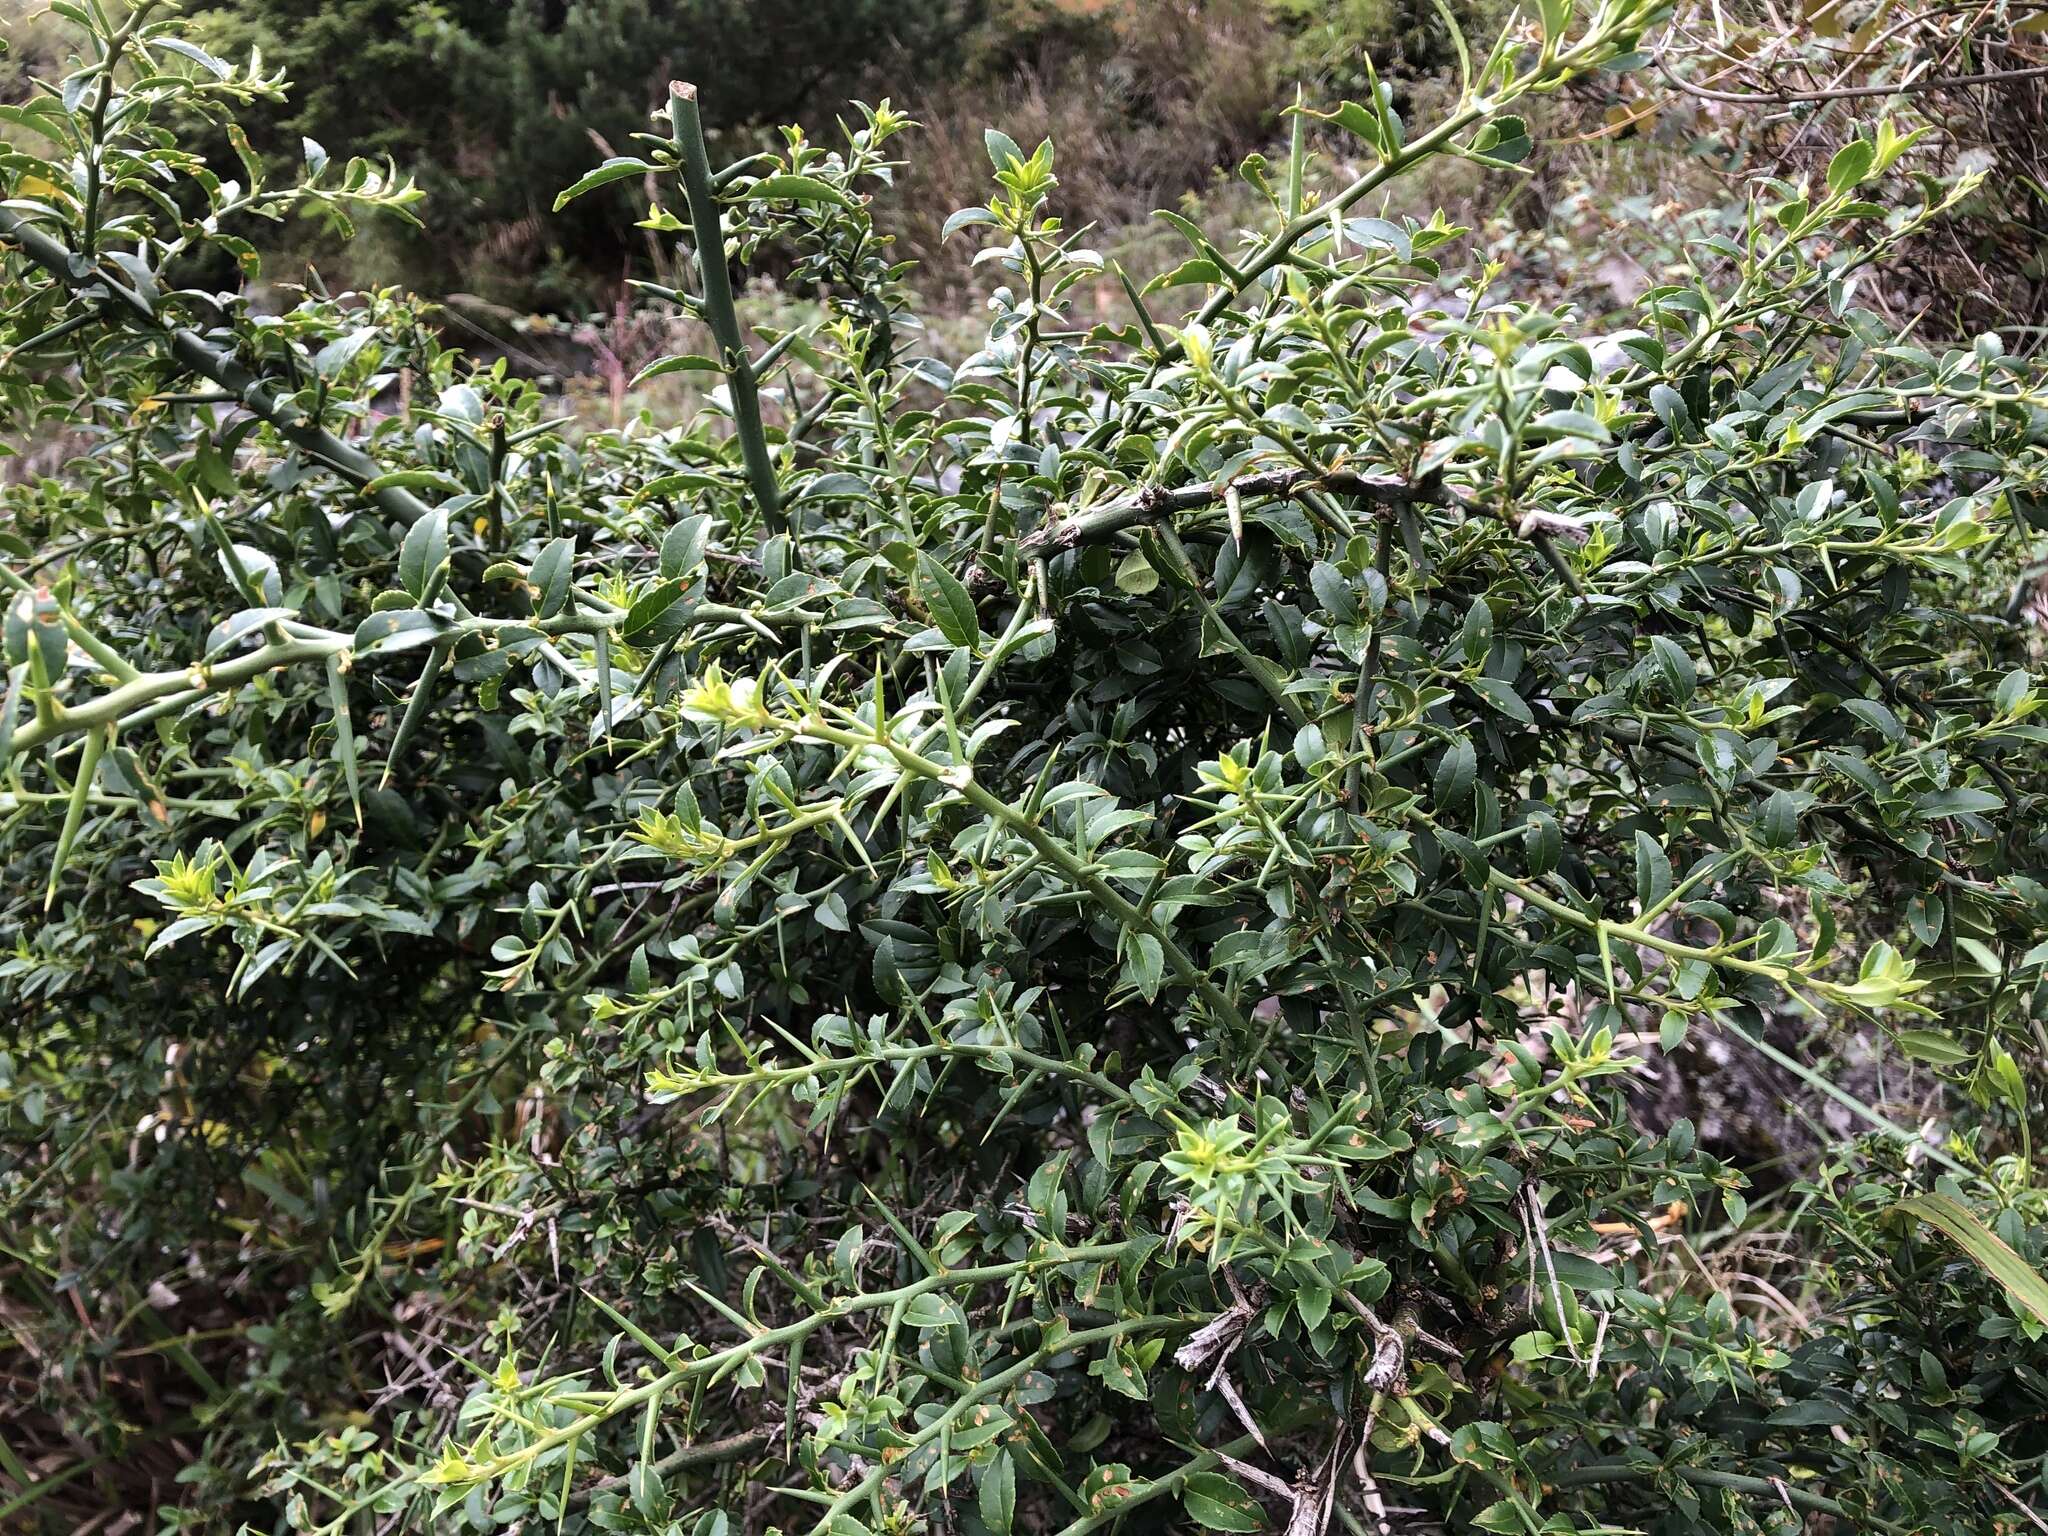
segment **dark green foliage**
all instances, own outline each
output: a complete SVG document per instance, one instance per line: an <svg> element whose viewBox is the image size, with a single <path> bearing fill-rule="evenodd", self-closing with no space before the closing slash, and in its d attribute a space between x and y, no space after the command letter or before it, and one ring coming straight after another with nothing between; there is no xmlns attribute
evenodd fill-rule
<svg viewBox="0 0 2048 1536"><path fill-rule="evenodd" d="M669 79L697 80L704 86L714 134L797 120L826 123L846 97L862 93L885 65L913 80L937 77L962 58L977 11L972 0L377 0L339 6L315 0L214 0L197 8L207 42L228 57L255 47L294 84L291 97L251 126L259 146L281 166L296 160L300 135L393 160L418 177L438 212L434 227L406 239L397 269L434 292L451 284L474 287L500 301L579 309L613 285L640 255L629 224L647 210L642 188L628 185L557 218L549 215L554 194L592 163L594 142L620 150L665 100ZM344 252L332 253L345 270L381 278L389 260L364 270Z"/></svg>
<svg viewBox="0 0 2048 1536"><path fill-rule="evenodd" d="M0 376L9 425L67 429L84 448L62 475L7 491L0 821L7 1324L36 1351L6 1433L8 1513L55 1528L126 1506L181 1528L870 1533L1440 1529L1521 1532L2017 1531L2041 1496L2048 1325L2038 1132L2048 996L2048 752L2035 667L2048 388L2000 339L1922 350L1860 298L1975 186L1913 176L1912 136L1878 120L1805 183L1757 182L1745 220L1610 332L1523 302L1456 264L1462 229L1399 209L1399 177L1442 155L1500 172L1534 154L1527 103L1656 47L1659 10L1619 0L1578 19L1559 2L1476 58L1442 121L1403 123L1379 87L1318 112L1360 167L1335 176L1297 135L1241 240L1169 219L1186 252L1151 280L1114 271L1059 220L1056 150L988 132L989 196L952 222L1001 276L984 345L952 366L931 355L870 210L909 126L887 106L715 173L686 92L565 200L651 176L696 272L662 292L700 340L653 367L709 385L690 418L581 431L503 369L465 369L393 294L306 299L274 317L169 276L255 215L408 213L413 189L366 163L314 163L310 184L226 188L160 124L227 120L276 91L145 12L113 31L81 12L83 68L10 121L53 148L0 155L0 297L16 364ZM1682 1120L1632 1113L1629 1080L1704 1050L1761 1055L1848 1128L1765 1187ZM790 331L743 331L726 268L773 261L825 301ZM1127 283L1144 317L1118 331L1069 323L1077 289ZM1881 1088L1843 1087L1852 1046L1881 1061Z"/></svg>

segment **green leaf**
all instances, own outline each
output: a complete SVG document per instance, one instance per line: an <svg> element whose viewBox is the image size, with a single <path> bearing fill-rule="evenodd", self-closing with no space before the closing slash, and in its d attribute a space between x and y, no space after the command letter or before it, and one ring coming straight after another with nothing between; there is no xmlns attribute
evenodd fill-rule
<svg viewBox="0 0 2048 1536"><path fill-rule="evenodd" d="M608 159L558 194L553 203L553 211L559 212L575 199L589 192L623 179L651 173L657 169L654 165L637 157L618 156Z"/></svg>
<svg viewBox="0 0 2048 1536"><path fill-rule="evenodd" d="M397 609L376 612L359 624L352 637L352 647L358 656L393 654L433 643L447 628L435 615L417 609Z"/></svg>
<svg viewBox="0 0 2048 1536"><path fill-rule="evenodd" d="M920 552L919 569L925 588L925 600L934 622L946 639L955 645L973 647L979 639L979 622L974 604L962 583L931 555Z"/></svg>
<svg viewBox="0 0 2048 1536"><path fill-rule="evenodd" d="M1526 701L1507 683L1487 676L1471 680L1470 686L1497 712L1525 726L1535 724L1534 715Z"/></svg>
<svg viewBox="0 0 2048 1536"><path fill-rule="evenodd" d="M657 1514L665 1497L663 1480L655 1464L642 1460L634 1465L629 1476L628 1487L631 1500L636 1510L645 1517L652 1517Z"/></svg>
<svg viewBox="0 0 2048 1536"><path fill-rule="evenodd" d="M1159 573L1151 564L1142 549L1131 551L1117 566L1114 579L1119 589L1133 595L1142 595L1156 590L1160 583Z"/></svg>
<svg viewBox="0 0 2048 1536"><path fill-rule="evenodd" d="M1634 840L1636 867L1636 893L1639 912L1647 912L1661 902L1672 888L1672 867L1665 849L1645 831L1637 830Z"/></svg>
<svg viewBox="0 0 2048 1536"><path fill-rule="evenodd" d="M1554 815L1544 811L1532 816L1525 825L1522 839L1530 874L1538 876L1546 874L1556 867L1562 854L1562 830Z"/></svg>
<svg viewBox="0 0 2048 1536"><path fill-rule="evenodd" d="M1950 1195L1935 1193L1902 1200L1893 1209L1937 1227L1955 1242L1981 1268L2004 1288L2016 1306L2048 1326L2048 1282L2006 1243L1984 1226L1970 1210Z"/></svg>
<svg viewBox="0 0 2048 1536"><path fill-rule="evenodd" d="M1881 701L1851 697L1842 700L1841 708L1878 732L1888 741L1895 742L1904 740L1905 728L1894 712Z"/></svg>
<svg viewBox="0 0 2048 1536"><path fill-rule="evenodd" d="M1433 798L1441 809L1452 812L1461 811L1469 800L1477 769L1477 753L1471 741L1461 736L1444 752L1433 775L1432 786Z"/></svg>
<svg viewBox="0 0 2048 1536"><path fill-rule="evenodd" d="M747 199L793 201L850 208L855 206L854 201L839 189L817 178L798 174L780 174L763 178L751 184L743 194Z"/></svg>
<svg viewBox="0 0 2048 1536"><path fill-rule="evenodd" d="M1178 266L1151 279L1141 291L1146 294L1175 287L1194 285L1212 286L1224 284L1227 279L1221 267L1211 260L1204 258L1193 258L1183 262Z"/></svg>
<svg viewBox="0 0 2048 1536"><path fill-rule="evenodd" d="M2004 808L2004 797L1991 791L1970 787L1960 787L1943 791L1933 792L1917 797L1913 806L1915 816L1922 820L1940 819L1953 816L1984 813Z"/></svg>
<svg viewBox="0 0 2048 1536"><path fill-rule="evenodd" d="M1489 1533L1493 1536L1516 1536L1527 1529L1523 1516L1523 1501L1502 1499L1488 1504L1472 1517L1473 1528Z"/></svg>
<svg viewBox="0 0 2048 1536"><path fill-rule="evenodd" d="M1799 812L1795 799L1785 790L1774 790L1755 814L1754 823L1759 842L1766 848L1779 849L1791 846L1797 837Z"/></svg>
<svg viewBox="0 0 2048 1536"><path fill-rule="evenodd" d="M1583 411L1566 409L1546 412L1538 416L1529 424L1531 432L1551 437L1570 437L1583 438L1598 443L1610 442L1612 434L1609 429L1595 417Z"/></svg>
<svg viewBox="0 0 2048 1536"><path fill-rule="evenodd" d="M1621 1289L1621 1283L1613 1271L1581 1255L1553 1251L1548 1258L1548 1269L1553 1270L1562 1285L1575 1291L1588 1292L1605 1292Z"/></svg>
<svg viewBox="0 0 2048 1536"><path fill-rule="evenodd" d="M568 596L575 555L575 543L567 537L558 537L550 542L535 559L528 578L537 592L534 601L536 615L544 620L562 612Z"/></svg>
<svg viewBox="0 0 2048 1536"><path fill-rule="evenodd" d="M1471 146L1472 151L1490 160L1507 165L1515 165L1526 159L1533 149L1526 122L1519 116L1508 114L1487 122L1475 136Z"/></svg>
<svg viewBox="0 0 2048 1536"><path fill-rule="evenodd" d="M1347 100L1331 111L1307 110L1307 115L1335 124L1363 140L1384 155L1389 148L1381 114L1371 107Z"/></svg>
<svg viewBox="0 0 2048 1536"><path fill-rule="evenodd" d="M1318 562L1310 569L1310 585L1321 607L1339 624L1354 624L1359 616L1359 604L1350 584L1336 567L1326 562Z"/></svg>
<svg viewBox="0 0 2048 1536"><path fill-rule="evenodd" d="M1120 1340L1112 1343L1102 1356L1090 1365L1089 1374L1099 1379L1110 1389L1122 1395L1142 1402L1150 1399L1144 1375L1124 1343Z"/></svg>
<svg viewBox="0 0 2048 1536"><path fill-rule="evenodd" d="M1476 666L1483 662L1491 649L1493 633L1493 620L1490 606L1483 595L1474 599L1465 616L1461 634L1461 647L1467 666Z"/></svg>
<svg viewBox="0 0 2048 1536"><path fill-rule="evenodd" d="M1082 1483L1080 1490L1083 1500L1098 1511L1116 1508L1149 1485L1134 1477L1128 1465L1121 1463L1106 1463L1094 1466Z"/></svg>
<svg viewBox="0 0 2048 1536"><path fill-rule="evenodd" d="M712 520L707 514L694 514L678 521L663 538L660 553L660 571L664 578L689 578L703 564Z"/></svg>
<svg viewBox="0 0 2048 1536"><path fill-rule="evenodd" d="M661 358L643 368L631 378L627 387L634 389L653 379L680 372L698 372L722 375L722 366L714 359L702 355L683 354Z"/></svg>
<svg viewBox="0 0 2048 1536"><path fill-rule="evenodd" d="M979 1495L979 1508L983 1522L995 1536L1008 1536L1013 1529L1016 1501L1016 1472L1013 1460L1008 1449L998 1450L983 1472Z"/></svg>
<svg viewBox="0 0 2048 1536"><path fill-rule="evenodd" d="M1668 385L1660 383L1652 386L1649 392L1649 400L1653 412L1661 423L1670 431L1674 439L1683 440L1688 436L1691 425L1691 416L1682 396Z"/></svg>
<svg viewBox="0 0 2048 1536"><path fill-rule="evenodd" d="M1850 1416L1846 1407L1820 1398L1812 1398L1790 1404L1771 1413L1765 1421L1774 1426L1801 1428L1823 1427L1846 1422Z"/></svg>
<svg viewBox="0 0 2048 1536"><path fill-rule="evenodd" d="M631 605L619 631L621 638L630 641L647 630L683 597L688 584L683 578L672 578L660 582L640 597Z"/></svg>
<svg viewBox="0 0 2048 1536"><path fill-rule="evenodd" d="M1322 728L1311 720L1299 728L1294 739L1293 754L1298 764L1305 770L1311 770L1328 755L1328 747Z"/></svg>
<svg viewBox="0 0 2048 1536"><path fill-rule="evenodd" d="M329 658L326 665L329 699L336 736L335 755L341 764L358 828L363 826L362 796L351 712L340 656Z"/></svg>
<svg viewBox="0 0 2048 1536"><path fill-rule="evenodd" d="M1826 174L1827 182L1831 190L1838 194L1846 193L1863 182L1870 174L1875 165L1877 152L1874 144L1865 139L1856 139L1842 146L1831 159Z"/></svg>
<svg viewBox="0 0 2048 1536"><path fill-rule="evenodd" d="M1698 679L1696 666L1691 656L1674 641L1665 636L1657 635L1650 638L1652 657L1656 670L1672 700L1682 706L1690 702L1697 690Z"/></svg>
<svg viewBox="0 0 2048 1536"><path fill-rule="evenodd" d="M159 35L151 39L149 46L167 50L199 64L217 80L228 80L234 72L231 65L200 47L176 35Z"/></svg>
<svg viewBox="0 0 2048 1536"><path fill-rule="evenodd" d="M1220 1472L1208 1471L1191 1474L1182 1486L1181 1499L1188 1516L1205 1529L1239 1533L1260 1531L1265 1525L1263 1511L1251 1494L1234 1478Z"/></svg>
<svg viewBox="0 0 2048 1536"><path fill-rule="evenodd" d="M998 221L990 208L975 206L957 210L945 220L941 233L942 242L963 229L996 225Z"/></svg>
<svg viewBox="0 0 2048 1536"><path fill-rule="evenodd" d="M398 575L404 590L417 601L424 600L434 577L449 557L448 517L445 509L437 508L409 528L401 546L398 564Z"/></svg>
<svg viewBox="0 0 2048 1536"><path fill-rule="evenodd" d="M1013 139L995 128L985 129L984 138L985 148L994 169L1000 171L1007 169L1011 164L1024 162L1027 158Z"/></svg>
<svg viewBox="0 0 2048 1536"><path fill-rule="evenodd" d="M1953 1066L1972 1060L1975 1053L1943 1032L1930 1029L1897 1030L1894 1036L1901 1050L1911 1058L1939 1066Z"/></svg>

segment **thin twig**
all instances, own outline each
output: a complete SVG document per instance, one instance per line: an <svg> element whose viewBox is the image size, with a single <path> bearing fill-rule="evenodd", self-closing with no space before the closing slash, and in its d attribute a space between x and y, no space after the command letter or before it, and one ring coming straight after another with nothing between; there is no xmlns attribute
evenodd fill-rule
<svg viewBox="0 0 2048 1536"><path fill-rule="evenodd" d="M2048 76L2048 66L2036 66L1955 76L1936 77L1894 84L1768 93L1733 93L1691 84L1673 73L1659 56L1656 66L1670 83L1688 94L1728 104L1786 106L1804 102L1872 98L1998 85Z"/></svg>

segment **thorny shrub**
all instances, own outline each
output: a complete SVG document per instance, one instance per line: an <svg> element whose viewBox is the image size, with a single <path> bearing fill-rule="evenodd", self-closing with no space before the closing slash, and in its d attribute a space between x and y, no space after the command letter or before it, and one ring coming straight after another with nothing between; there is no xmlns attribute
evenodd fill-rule
<svg viewBox="0 0 2048 1536"><path fill-rule="evenodd" d="M1223 249L1189 226L1186 260L1142 286L1106 266L1058 216L1052 146L988 135L993 191L952 229L1003 273L984 347L949 369L923 351L903 276L868 221L908 120L866 107L837 149L792 134L776 154L714 172L693 91L677 87L660 130L568 191L654 174L673 193L648 224L700 255L679 305L716 337L716 355L669 357L713 385L697 418L574 435L502 369L474 372L437 347L412 304L313 292L260 314L239 291L192 285L224 255L253 273L249 223L411 212L410 186L307 144L303 177L265 182L183 150L169 123L230 126L242 104L275 95L147 3L110 24L93 0L53 7L79 28L77 67L6 116L0 303L9 423L90 444L63 473L7 492L4 999L8 1519L58 1524L95 1487L174 1528L825 1532L2022 1530L2041 1499L2048 1293L2034 1164L2048 960L2042 693L2029 669L2025 568L2048 521L2040 373L1994 339L1940 355L1898 341L1857 302L1875 265L1977 189L1914 176L1913 134L1876 119L1804 183L1757 182L1739 230L1643 297L1634 326L1597 334L1442 265L1463 232L1388 195L1413 167L1444 155L1506 173L1533 150L1517 101L1627 68L1664 18L1641 0L1547 1L1485 53L1465 57L1454 109L1407 126L1378 85L1325 113L1371 157L1355 180L1330 184L1298 132L1291 156L1250 167L1264 226ZM1855 1115L1860 1132L1755 1204L1692 1125L1631 1118L1623 1086L1693 1036L1772 1055ZM1755 1303L1763 1289L1672 1281L1663 1246L1773 1232L1800 1257L1794 1322ZM1882 1030L1893 1068L1940 1075L1943 1111L1925 1125L1831 1081L1838 1030ZM826 296L815 324L742 333L731 273L771 250L795 289ZM1129 281L1144 317L1122 333L1065 319L1077 284Z"/></svg>

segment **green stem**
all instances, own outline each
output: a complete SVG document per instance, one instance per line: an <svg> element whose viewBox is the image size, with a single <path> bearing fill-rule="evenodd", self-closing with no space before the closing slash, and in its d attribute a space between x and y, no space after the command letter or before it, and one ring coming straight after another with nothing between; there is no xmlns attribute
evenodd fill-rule
<svg viewBox="0 0 2048 1536"><path fill-rule="evenodd" d="M1191 592L1208 622L1211 634L1221 641L1297 731L1309 723L1309 714L1303 704L1286 691L1281 673L1268 661L1249 648L1198 584ZM1189 568L1186 554L1170 524L1162 523L1157 531L1162 541L1168 544L1180 565Z"/></svg>
<svg viewBox="0 0 2048 1536"><path fill-rule="evenodd" d="M130 712L175 694L221 692L272 670L306 660L323 660L349 648L349 639L338 635L322 639L302 639L270 644L217 666L199 666L183 670L145 673L51 719L36 718L14 732L13 750L28 751L54 738L116 722Z"/></svg>
<svg viewBox="0 0 2048 1536"><path fill-rule="evenodd" d="M483 1462L463 1463L459 1475L451 1468L447 1479L478 1483L501 1478L590 1433L593 1429L699 1378L723 1376L751 1358L807 1337L830 1322L906 1303L932 1291L996 1283L1043 1269L1078 1263L1115 1261L1131 1246L1127 1241L1050 1251L1031 1258L930 1274L891 1290L861 1294L780 1327L760 1329L749 1338L697 1358L672 1362L661 1376L616 1393L566 1423L542 1433L524 1445ZM320 1528L320 1536L340 1536L356 1513L387 1496L391 1488L381 1485L363 1495ZM1064 1348L1087 1342L1090 1335L1070 1335Z"/></svg>
<svg viewBox="0 0 2048 1536"><path fill-rule="evenodd" d="M663 1074L650 1083L659 1091L704 1091L751 1086L794 1084L835 1068L850 1073L880 1061L901 1064L938 1057L1005 1058L1034 1072L1043 1072L1084 1083L1115 1102L1140 1108L1128 1090L1106 1075L1081 1067L1070 1061L1015 1046L950 1041L917 1046L882 1046L865 1055L849 1057L822 1057L786 1066L768 1066L745 1072Z"/></svg>
<svg viewBox="0 0 2048 1536"><path fill-rule="evenodd" d="M695 85L683 82L670 83L671 138L677 151L696 244L704 312L721 352L721 364L730 388L735 426L753 493L769 535L786 534L788 527L762 421L755 374L738 321L727 268L720 211L702 129Z"/></svg>
<svg viewBox="0 0 2048 1536"><path fill-rule="evenodd" d="M1350 744L1354 757L1345 770L1345 802L1354 811L1361 806L1362 767L1371 726L1370 713L1381 658L1383 635L1389 617L1383 609L1374 619L1354 691ZM1386 595L1391 566L1391 555L1394 526L1392 519L1380 523L1374 568L1380 579L1382 593ZM1384 601L1391 603L1390 594Z"/></svg>
<svg viewBox="0 0 2048 1536"><path fill-rule="evenodd" d="M39 696L36 720L15 732L1 757L108 722L126 729L249 681L260 674L310 660L331 660L352 651L353 636L285 620L286 638L223 663L139 674L130 666L119 686L81 705L56 709L46 693ZM598 635L621 628L629 613L605 607L600 611L565 615L542 621L470 615L452 623L437 645L446 654L466 635L489 635L505 631L538 631L545 636ZM692 618L718 624L741 624L763 636L813 623L815 617L794 608L765 613L708 602L693 609Z"/></svg>
<svg viewBox="0 0 2048 1536"><path fill-rule="evenodd" d="M1683 1466L1658 1468L1608 1462L1568 1469L1549 1481L1553 1487L1564 1488L1642 1481L1661 1469L1695 1486L1744 1493L1772 1501L1782 1500L1807 1513L1826 1514L1853 1527L1905 1535L1911 1527L1865 1513L1850 1510L1835 1499L1790 1485L1786 1480L1753 1477L1710 1469Z"/></svg>
<svg viewBox="0 0 2048 1536"><path fill-rule="evenodd" d="M774 1440L775 1430L771 1425L750 1430L715 1441L686 1444L649 1464L656 1477L664 1477L681 1470L745 1459L765 1449ZM630 1474L619 1474L572 1493L565 1506L571 1511L581 1509L598 1496L629 1487Z"/></svg>
<svg viewBox="0 0 2048 1536"><path fill-rule="evenodd" d="M165 797L154 802L165 807L209 816L235 818L243 816L248 811L244 802L233 800L216 800L182 797ZM18 790L0 791L0 814L10 813L28 806L68 803L74 799L72 794ZM145 803L132 795L93 790L84 797L87 804L94 807L129 808Z"/></svg>
<svg viewBox="0 0 2048 1536"><path fill-rule="evenodd" d="M92 113L87 154L81 242L82 251L90 258L96 249L103 201L103 166L108 118L115 91L115 75L122 57L158 0L138 0L131 12L109 37L96 72L98 88Z"/></svg>
<svg viewBox="0 0 2048 1536"><path fill-rule="evenodd" d="M93 289L124 311L134 328L155 331L166 339L172 357L184 368L214 382L293 445L349 483L361 487L383 475L383 467L367 455L298 413L265 382L195 331L168 324L133 288L93 263L79 257L13 210L0 206L0 239L15 244L59 283L80 296ZM373 502L406 527L426 516L430 509L408 491L388 484L370 495Z"/></svg>

